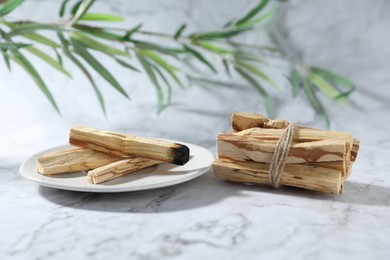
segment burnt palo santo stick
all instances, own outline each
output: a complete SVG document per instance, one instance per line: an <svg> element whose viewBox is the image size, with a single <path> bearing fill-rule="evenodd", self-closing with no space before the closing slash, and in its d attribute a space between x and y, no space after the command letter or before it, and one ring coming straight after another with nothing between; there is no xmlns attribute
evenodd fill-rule
<svg viewBox="0 0 390 260"><path fill-rule="evenodd" d="M137 137L132 135L122 134L106 131L98 130L84 126L76 126L70 129L70 137L69 142L74 145L95 150L116 156L128 157L133 156L171 163L178 165L183 165L189 161L189 148L182 144L175 143L154 139Z"/></svg>

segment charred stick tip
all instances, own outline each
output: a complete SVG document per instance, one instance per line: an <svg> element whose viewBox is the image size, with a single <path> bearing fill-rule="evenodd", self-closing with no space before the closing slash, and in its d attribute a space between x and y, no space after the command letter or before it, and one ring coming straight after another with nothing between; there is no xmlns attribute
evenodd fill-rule
<svg viewBox="0 0 390 260"><path fill-rule="evenodd" d="M186 146L182 144L175 143L174 149L172 150L173 164L179 165L183 165L187 163L189 161L190 157L190 149Z"/></svg>

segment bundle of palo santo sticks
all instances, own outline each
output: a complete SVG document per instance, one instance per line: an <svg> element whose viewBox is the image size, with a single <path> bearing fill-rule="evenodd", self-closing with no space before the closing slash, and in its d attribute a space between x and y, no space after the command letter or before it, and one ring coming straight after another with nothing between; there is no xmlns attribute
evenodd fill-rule
<svg viewBox="0 0 390 260"><path fill-rule="evenodd" d="M189 159L189 148L182 144L174 143L155 139L143 138L130 135L98 130L83 126L76 126L70 129L70 134L69 143L77 147L68 150L52 152L37 158L36 163L37 172L46 175L51 175L81 171L88 171L87 176L88 182L95 184L104 182L124 175L133 172L164 162L180 165L187 163Z"/></svg>
<svg viewBox="0 0 390 260"><path fill-rule="evenodd" d="M217 138L218 157L212 165L216 176L226 180L248 183L273 184L270 168L275 159L275 151L280 148L280 139L285 137L287 128L292 129L290 143L285 149L285 156L277 185L291 186L329 193L338 194L342 192L344 182L350 175L353 162L355 162L359 148L359 140L355 139L350 133L329 131L304 127L305 126L291 125L287 120L271 120L263 116L251 113L237 112L232 114L232 132L219 134ZM279 152L283 155L283 148Z"/></svg>

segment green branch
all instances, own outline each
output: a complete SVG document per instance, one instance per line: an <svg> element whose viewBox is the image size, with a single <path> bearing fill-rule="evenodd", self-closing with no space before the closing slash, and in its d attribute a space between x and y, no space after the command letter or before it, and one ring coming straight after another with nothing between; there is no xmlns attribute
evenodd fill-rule
<svg viewBox="0 0 390 260"><path fill-rule="evenodd" d="M273 47L233 41L235 36L254 30L255 26L272 18L276 11L275 1L261 0L241 18L233 19L220 29L201 32L187 33L186 24L180 25L173 34L142 30L142 23L129 29L103 26L89 25L88 21L120 22L125 18L112 14L90 12L93 8L94 0L63 0L58 15L64 19L57 23L41 23L27 20L19 21L9 21L5 17L22 4L23 0L0 1L0 51L9 70L11 69L11 61L21 65L33 79L52 104L55 109L59 111L54 99L37 70L22 52L36 56L61 73L71 76L62 63L63 57L68 58L85 76L91 84L104 114L106 110L103 96L89 70L93 70L122 95L128 97L127 93L115 77L95 56L95 52L99 52L114 60L122 67L136 73L140 72L139 66L131 64L135 57L155 88L157 96L157 108L159 112L170 103L174 84L183 87L182 77L184 72L178 68L185 64L182 58L186 56L191 57L214 73L218 73L217 67L210 58L210 54L219 59L227 75L231 76L232 72L241 77L259 93L269 117L272 113L272 100L266 88L273 87L280 88L264 69L267 64L267 56L261 55L259 51L277 53L280 57L288 60L284 53ZM295 64L298 69L293 69L290 76L293 95L297 95L300 89L304 90L308 100L314 109L329 122L325 110L317 97L317 93L322 93L333 99L347 104L347 98L355 89L355 85L347 79L339 75L320 68L301 68L304 66ZM155 38L163 38L171 41L171 46L163 45ZM151 37L149 41L136 39L139 35ZM48 48L54 50L55 56L47 52ZM51 37L41 34L45 30Z"/></svg>

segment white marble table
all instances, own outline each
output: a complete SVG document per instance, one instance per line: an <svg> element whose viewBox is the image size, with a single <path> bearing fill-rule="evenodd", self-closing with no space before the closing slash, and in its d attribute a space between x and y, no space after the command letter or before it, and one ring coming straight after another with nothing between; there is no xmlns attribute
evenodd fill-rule
<svg viewBox="0 0 390 260"><path fill-rule="evenodd" d="M347 107L323 99L329 106L333 129L353 132L361 141L361 151L350 178L346 183L345 194L334 196L290 188L275 190L265 187L229 183L216 179L211 172L185 184L149 191L115 194L97 194L65 191L42 187L21 178L18 173L19 164L32 153L66 142L69 127L76 123L142 135L177 139L201 145L215 152L214 140L217 133L228 130L230 113L235 110L263 112L254 90L244 85L231 88L196 86L184 91L176 90L173 104L159 116L155 115L153 89L144 87L149 82L143 77L118 71L117 75L126 82L125 87L134 99L129 103L104 85L109 111L108 119L103 119L90 89L75 68L69 67L76 75L73 81L62 78L43 65L40 69L50 76L51 87L62 109L63 117L57 116L37 89L16 66L12 74L8 74L1 68L0 107L0 259L200 259L346 259L390 259L390 115L389 111L390 91L388 36L382 36L390 24L389 14L380 11L388 7L387 1L358 1L352 13L347 11L353 1L334 1L333 5L318 1L294 1L286 19L290 40L300 46L305 60L342 72L355 80L360 88L351 97L355 107ZM173 30L182 20L190 20L191 27L200 29L219 25L238 10L246 10L252 1L232 1L217 12L208 8L208 1L201 1L195 6L193 1L160 1L131 2L118 9L119 0L107 5L100 1L99 7L129 15L129 20L146 19L151 29L162 29L159 19L165 19L169 30ZM302 98L291 99L287 94L278 99L278 116L314 126L322 125ZM29 12L36 2L48 9L59 5L50 1L30 1L16 16L28 15L35 19L44 19L43 14ZM352 18L366 13L365 19L342 24L343 17ZM337 10L332 21L327 20L326 15L332 13L332 6ZM316 20L311 19L320 7L324 16L318 15ZM221 1L213 0L212 6L219 6ZM207 20L202 15L216 13ZM46 19L53 19L56 14L50 14Z"/></svg>

